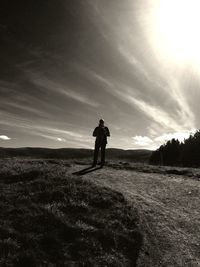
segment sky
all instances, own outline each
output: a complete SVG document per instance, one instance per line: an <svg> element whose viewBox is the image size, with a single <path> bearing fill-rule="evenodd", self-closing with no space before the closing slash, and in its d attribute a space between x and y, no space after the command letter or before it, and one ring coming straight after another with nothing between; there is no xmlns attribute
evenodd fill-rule
<svg viewBox="0 0 200 267"><path fill-rule="evenodd" d="M156 149L168 139L175 138L182 140L199 128L200 105L199 46L198 31L200 22L197 12L197 0L134 0L42 0L23 0L19 1L5 0L1 2L0 21L0 147L47 147L58 148L63 147L90 148L94 146L93 130L98 124L99 119L103 118L111 133L108 143L108 147L128 149Z"/></svg>

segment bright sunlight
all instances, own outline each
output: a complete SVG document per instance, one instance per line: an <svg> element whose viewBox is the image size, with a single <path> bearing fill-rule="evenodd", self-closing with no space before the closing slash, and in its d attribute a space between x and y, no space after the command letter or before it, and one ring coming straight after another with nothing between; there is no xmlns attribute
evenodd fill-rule
<svg viewBox="0 0 200 267"><path fill-rule="evenodd" d="M153 41L154 45L158 52L165 55L166 57L170 57L170 60L174 60L181 64L184 61L188 61L191 63L200 63L200 36L199 32L200 22L200 18L199 14L200 10L200 0L157 0L152 15L152 23Z"/></svg>

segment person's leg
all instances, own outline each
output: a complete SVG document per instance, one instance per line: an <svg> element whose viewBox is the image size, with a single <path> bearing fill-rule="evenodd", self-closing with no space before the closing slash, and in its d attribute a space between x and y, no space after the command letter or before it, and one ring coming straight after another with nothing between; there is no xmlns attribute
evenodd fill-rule
<svg viewBox="0 0 200 267"><path fill-rule="evenodd" d="M105 152L106 144L102 144L104 145L101 145L101 165L102 167L105 163Z"/></svg>
<svg viewBox="0 0 200 267"><path fill-rule="evenodd" d="M94 157L93 160L93 166L96 166L98 158L99 149L99 145L95 143Z"/></svg>

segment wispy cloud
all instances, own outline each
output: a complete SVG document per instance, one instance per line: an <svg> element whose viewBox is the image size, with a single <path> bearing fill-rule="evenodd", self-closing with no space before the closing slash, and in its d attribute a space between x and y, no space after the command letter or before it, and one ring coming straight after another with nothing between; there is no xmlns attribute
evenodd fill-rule
<svg viewBox="0 0 200 267"><path fill-rule="evenodd" d="M136 145L144 146L148 146L153 143L153 140L147 136L136 136L131 138L133 139L133 140Z"/></svg>
<svg viewBox="0 0 200 267"><path fill-rule="evenodd" d="M81 147L91 147L92 144L93 146L94 138L90 135L88 135L88 132L83 129L81 134L79 129L76 130L78 131L67 130L61 129L63 128L58 128L46 126L39 124L38 125L33 123L31 125L29 121L23 121L18 118L17 117L14 121L8 120L10 121L6 121L0 120L0 125L4 126L8 126L16 130L20 130L28 135L34 136L33 135L48 139L54 141L61 142L65 142L67 145L72 144L76 147L78 146Z"/></svg>
<svg viewBox="0 0 200 267"><path fill-rule="evenodd" d="M39 136L52 140L60 142L66 142L66 140L64 138L53 136L42 134L38 134Z"/></svg>
<svg viewBox="0 0 200 267"><path fill-rule="evenodd" d="M73 91L69 89L61 89L60 88L59 93L63 94L63 95L75 100L79 102L90 106L95 108L96 107L100 106L100 104L95 101L88 98L87 97L77 93L78 92Z"/></svg>
<svg viewBox="0 0 200 267"><path fill-rule="evenodd" d="M82 95L79 91L78 93L78 88L74 88L71 86L66 84L62 84L60 81L58 82L41 75L41 74L34 73L29 71L27 74L30 78L30 79L36 86L40 86L57 94L59 94L68 98L72 99L76 101L87 105L92 107L96 107L99 106L99 103L98 103L92 99L91 99L87 96L86 95L87 92L84 92Z"/></svg>
<svg viewBox="0 0 200 267"><path fill-rule="evenodd" d="M11 139L11 138L5 135L0 135L0 139L6 141Z"/></svg>
<svg viewBox="0 0 200 267"><path fill-rule="evenodd" d="M49 116L49 114L48 113L41 110L39 110L36 108L29 106L27 106L27 103L21 102L21 104L19 103L14 102L9 100L7 101L5 100L4 104L4 108L5 106L7 110L8 108L8 110L13 108L14 109L18 110L18 112L22 113L26 112L24 113L29 113L33 115L36 115L37 117L41 117L45 118Z"/></svg>
<svg viewBox="0 0 200 267"><path fill-rule="evenodd" d="M143 101L144 100L134 98L130 96L126 98L127 100L143 112L143 113L154 121L161 125L164 128L162 129L167 129L178 130L182 128L182 126L177 123L170 115L170 114L166 112L160 108L152 105Z"/></svg>
<svg viewBox="0 0 200 267"><path fill-rule="evenodd" d="M178 118L177 118L180 124L181 123L185 128L189 129L193 129L195 126L195 117L190 107L184 94L183 88L181 88L181 83L178 78L176 78L168 76L167 78L168 80L168 86L164 88L169 94L169 97L173 98L173 99L177 105Z"/></svg>
<svg viewBox="0 0 200 267"><path fill-rule="evenodd" d="M146 79L146 86L149 82L149 86L154 88L154 93L150 87L147 91L147 88L142 90L140 97L142 98L138 100L138 89L134 88L131 95L128 93L131 91L126 89L126 85L124 85L125 91L128 91L122 97L128 101L128 102L132 102L140 109L155 121L162 125L175 130L187 129L191 129L195 128L195 116L188 102L184 92L182 84L181 77L173 77L171 73L166 71L164 75L160 72L156 75L151 71L151 75L149 69L136 58L134 54L124 48L120 46L119 49L120 53L126 58L127 62L134 66L135 69L140 72L140 76ZM172 104L169 109L163 102L163 107L160 103L161 99L158 95L162 96L162 91L164 92L167 98L166 100ZM146 95L145 95L149 90L149 99L154 98L154 105L145 101Z"/></svg>
<svg viewBox="0 0 200 267"><path fill-rule="evenodd" d="M154 95L148 98L151 102L147 102L144 90L142 93L139 89L130 87L125 84L121 84L97 73L91 72L94 78L101 82L106 90L107 90L120 100L130 105L134 108L146 115L150 120L151 118L150 124L155 123L162 127L163 132L170 131L179 132L194 129L195 127L195 118L193 113L186 100L178 82L176 79L169 79L168 86L164 87L160 87L160 84L158 89L161 90L162 89L166 91L168 95L168 102L171 98L174 102L173 109L168 109L164 104L162 108L161 103L156 103L155 100L152 101ZM133 64L139 64L135 58ZM155 86L159 86L156 83L155 81ZM145 72L145 69L141 71ZM146 77L148 74L146 71Z"/></svg>
<svg viewBox="0 0 200 267"><path fill-rule="evenodd" d="M142 63L142 62L137 59L135 54L131 51L120 45L118 47L119 53L124 57L127 62L128 63L134 67L134 71L136 71L140 73L137 75L144 76L142 77L149 81L152 81L152 78L147 69ZM154 82L155 84L155 81Z"/></svg>
<svg viewBox="0 0 200 267"><path fill-rule="evenodd" d="M139 96L133 96L134 94L134 90L132 90L130 95L130 90L128 87L126 90L125 86L121 91L119 87L115 87L115 89L111 91L116 96L117 96L122 100L120 101L124 101L145 114L148 117L166 129L164 130L169 129L175 130L177 131L182 129L182 125L179 125L170 115L170 113L163 110L158 106L153 105L148 103L141 99L136 98Z"/></svg>
<svg viewBox="0 0 200 267"><path fill-rule="evenodd" d="M34 130L40 132L52 133L57 134L57 133L65 135L71 137L78 138L82 138L83 136L83 135L73 131L59 129L46 126L31 124L28 121L24 122L26 121L16 122L18 121L13 122L9 122L1 120L0 119L0 124L4 125L13 126L11 127L23 128L31 131Z"/></svg>

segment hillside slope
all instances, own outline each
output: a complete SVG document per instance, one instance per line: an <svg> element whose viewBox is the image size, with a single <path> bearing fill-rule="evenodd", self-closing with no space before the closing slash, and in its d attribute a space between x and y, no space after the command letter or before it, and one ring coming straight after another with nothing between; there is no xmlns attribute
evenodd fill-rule
<svg viewBox="0 0 200 267"><path fill-rule="evenodd" d="M200 213L199 209L200 205L200 170L193 170L177 168L178 169L131 164L127 163L122 164L116 163L110 164L110 166L100 169L82 175L83 179L91 181L97 185L110 188L121 192L129 201L135 207L137 207L139 213L141 230L144 236L144 245L138 261L138 266L181 266L189 266L193 267L200 266ZM80 170L85 167L74 165L73 170Z"/></svg>
<svg viewBox="0 0 200 267"><path fill-rule="evenodd" d="M186 266L195 267L200 265L200 243L199 239L200 227L200 215L199 211L200 203L200 170L188 169L156 167L147 165L113 161L103 168L91 169L86 160L26 159L25 158L0 160L0 172L1 192L0 199L2 210L0 220L1 252L1 260L8 261L6 266L12 266L10 262L16 261L21 267L24 261L27 265L34 260L37 267L38 260L42 259L45 267L50 262L58 265L64 262L70 266L107 266L127 266L151 267ZM31 244L27 252L21 255L20 246ZM44 224L50 224L43 236ZM20 229L25 229L21 237ZM71 231L76 239L71 238ZM79 233L84 234L81 239ZM77 251L74 255L73 251Z"/></svg>
<svg viewBox="0 0 200 267"><path fill-rule="evenodd" d="M107 188L103 188L81 178L72 176L70 168L70 163L51 160L24 160L12 159L12 160L0 160L0 205L1 209L0 216L0 266L34 267L43 266L68 266L66 267L81 266L96 267L107 266L130 267L136 265L143 238L141 233L138 228L139 220L137 210L131 207L122 194Z"/></svg>

